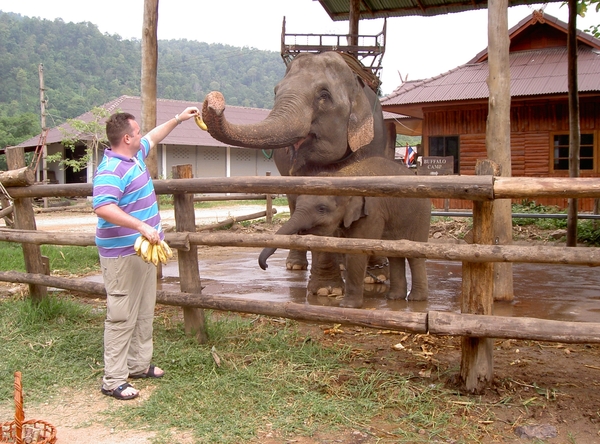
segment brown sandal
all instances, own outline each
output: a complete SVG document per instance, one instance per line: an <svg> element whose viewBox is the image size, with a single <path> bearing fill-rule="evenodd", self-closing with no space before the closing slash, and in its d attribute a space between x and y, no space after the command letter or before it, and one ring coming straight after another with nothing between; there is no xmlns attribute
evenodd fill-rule
<svg viewBox="0 0 600 444"><path fill-rule="evenodd" d="M136 398L139 394L139 391L132 395L124 395L122 394L127 388L132 387L129 383L125 383L112 390L108 390L101 387L101 392L105 395L113 397L119 400L128 400Z"/></svg>
<svg viewBox="0 0 600 444"><path fill-rule="evenodd" d="M147 372L139 374L131 374L128 376L132 379L156 378L162 378L164 375L164 370L162 374L157 374L155 371L155 365L151 364L150 365Z"/></svg>

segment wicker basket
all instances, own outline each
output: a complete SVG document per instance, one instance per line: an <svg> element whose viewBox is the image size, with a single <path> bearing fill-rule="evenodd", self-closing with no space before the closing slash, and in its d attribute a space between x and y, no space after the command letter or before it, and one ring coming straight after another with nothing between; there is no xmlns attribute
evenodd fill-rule
<svg viewBox="0 0 600 444"><path fill-rule="evenodd" d="M1 424L0 433L0 444L55 444L57 439L56 434L56 428L48 422L41 420L24 420L23 400L21 380L21 372L15 372L14 391L15 413L15 420Z"/></svg>

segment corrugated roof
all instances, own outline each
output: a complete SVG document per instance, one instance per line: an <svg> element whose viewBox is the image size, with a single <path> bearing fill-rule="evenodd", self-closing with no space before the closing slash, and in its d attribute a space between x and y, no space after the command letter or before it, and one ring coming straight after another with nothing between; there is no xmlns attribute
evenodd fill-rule
<svg viewBox="0 0 600 444"><path fill-rule="evenodd" d="M213 138L208 132L200 130L192 120L177 126L161 143L172 145L197 146L214 146L223 147L228 146ZM246 124L259 122L265 119L271 110L264 109L249 108L234 106L227 106L225 114L231 123ZM157 99L156 107L157 113L157 125L169 120L189 106L196 106L202 110L202 102L193 102L161 99ZM101 106L111 113L118 111L132 113L140 123L141 121L141 97L122 96ZM68 124L64 124L49 130L45 144L59 143L65 138L59 128L70 128ZM39 135L17 145L25 148L38 146L39 141ZM79 116L75 119L89 122L94 118L91 111Z"/></svg>
<svg viewBox="0 0 600 444"><path fill-rule="evenodd" d="M472 0L468 1L460 0L360 0L360 19L369 19L393 17L414 16L430 16L481 9L487 9L488 4L488 0ZM318 0L321 4L332 20L337 21L349 20L350 8L351 2L348 0ZM508 7L513 6L539 3L539 0L508 0ZM547 3L553 2L564 1L562 0L552 0Z"/></svg>
<svg viewBox="0 0 600 444"><path fill-rule="evenodd" d="M485 99L489 98L489 90L486 82L489 72L487 60L487 51L482 51L474 60L480 60L476 63L468 63L429 79L405 82L392 93L381 100L382 106L391 108L395 105L414 105L430 103ZM516 97L561 94L568 95L567 69L568 65L568 55L566 46L516 51L509 53L511 97ZM600 49L600 41L592 37L579 39L578 54L578 87L580 92L600 92ZM521 32L523 27L534 26L536 22L526 19L510 31L512 36ZM566 33L566 24L546 15L545 20L550 21ZM412 110L412 115L419 114L419 107L415 106ZM404 108L401 112L408 113Z"/></svg>
<svg viewBox="0 0 600 444"><path fill-rule="evenodd" d="M475 64L465 64L439 76L424 80L405 82L392 93L381 100L382 105L407 104L482 99L488 99L489 91L486 81L489 71L488 62L482 62ZM553 94L568 94L567 73L567 48L552 48L539 50L525 51L511 54L509 59L510 69L511 97ZM600 52L590 48L580 48L578 56L578 84L580 92L600 92Z"/></svg>

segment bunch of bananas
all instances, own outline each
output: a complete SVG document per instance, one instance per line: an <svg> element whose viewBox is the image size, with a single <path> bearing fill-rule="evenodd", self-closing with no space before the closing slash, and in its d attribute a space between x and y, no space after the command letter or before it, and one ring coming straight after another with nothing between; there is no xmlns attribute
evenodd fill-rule
<svg viewBox="0 0 600 444"><path fill-rule="evenodd" d="M199 114L196 114L194 117L196 123L199 128L205 131L207 131L207 126L204 122L202 118Z"/></svg>
<svg viewBox="0 0 600 444"><path fill-rule="evenodd" d="M169 258L173 257L173 253L172 250L166 242L162 241L157 244L151 244L149 240L143 236L140 235L136 240L134 245L134 249L137 255L147 262L151 262L156 266L160 262L166 265Z"/></svg>

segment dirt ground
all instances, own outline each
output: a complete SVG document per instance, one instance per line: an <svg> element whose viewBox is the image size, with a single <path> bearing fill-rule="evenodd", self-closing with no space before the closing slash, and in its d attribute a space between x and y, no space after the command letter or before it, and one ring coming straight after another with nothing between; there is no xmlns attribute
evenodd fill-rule
<svg viewBox="0 0 600 444"><path fill-rule="evenodd" d="M477 424L480 433L477 442L486 443L507 442L600 443L600 344L565 344L510 340L496 340L494 344L494 380L481 395L461 394L457 382L460 365L460 338L410 334L357 327L299 323L303 334L328 345L344 344L352 347L354 359L353 365L370 368L374 371L393 372L418 380L440 384L457 394L448 403L460 406L462 418ZM108 408L126 408L97 393L71 393L40 406L26 406L27 418L42 418L58 427L58 444L90 443L89 436L98 444L117 443L134 444L151 442L153 434L145 431L115 431L89 419ZM360 443L401 442L393 432L393 425L381 417L367 424L349 424L346 430L335 435L319 434L311 438L297 437L285 439L268 430L262 432L257 442L269 444L292 443L306 444L329 443ZM431 239L453 241L460 240L469 229L463 221L446 221L432 226ZM518 243L548 242L550 234L527 228L514 230ZM236 228L245 231L271 231L277 228L260 225ZM14 284L0 283L0 291L9 292L20 291ZM193 443L192 439L183 432L176 442ZM132 402L144 402L153 390L144 389L141 398ZM10 417L11 412L0 409L0 421ZM200 255L215 254L212 248L200 250ZM450 443L472 442L460 436Z"/></svg>

